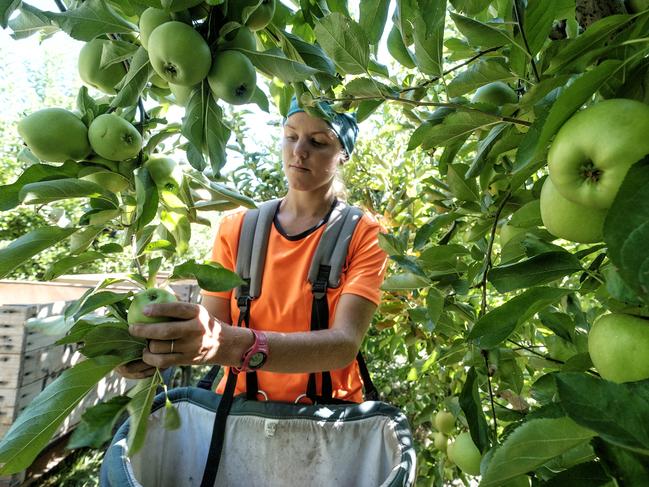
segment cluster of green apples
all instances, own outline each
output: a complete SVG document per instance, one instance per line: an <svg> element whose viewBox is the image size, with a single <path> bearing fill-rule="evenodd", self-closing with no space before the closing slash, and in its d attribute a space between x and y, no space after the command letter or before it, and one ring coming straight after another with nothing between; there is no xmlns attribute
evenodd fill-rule
<svg viewBox="0 0 649 487"><path fill-rule="evenodd" d="M449 443L449 436L453 434L455 429L455 417L451 412L445 411L438 411L434 418L433 423L437 431L433 435L434 446L439 450L446 453L448 460L464 472L471 475L480 475L480 470L481 454L468 432L461 432Z"/></svg>
<svg viewBox="0 0 649 487"><path fill-rule="evenodd" d="M160 87L167 87L174 95L177 104L185 105L195 87L206 79L214 96L230 104L238 105L250 102L256 89L256 70L244 51L256 51L255 31L265 28L271 20L275 9L275 0L266 0L258 5L255 0L241 1L232 0L216 7L220 9L220 25L227 26L213 45L209 45L204 37L193 26L190 18L188 22L175 12L152 5L141 14L139 22L141 44L148 52L151 64L157 76L152 81ZM177 2L176 8L196 7L200 2L186 0L182 3Z"/></svg>
<svg viewBox="0 0 649 487"><path fill-rule="evenodd" d="M62 108L47 108L36 111L20 120L18 127L19 134L32 153L41 160L49 162L79 161L97 157L114 162L127 160L137 156L142 147L142 137L138 130L129 122L115 113L106 113L94 118L88 127L75 113Z"/></svg>
<svg viewBox="0 0 649 487"><path fill-rule="evenodd" d="M541 216L545 227L554 236L575 242L586 243L600 242L603 238L603 227L606 216L630 167L649 153L649 106L641 102L628 99L610 99L595 104L577 113L566 122L557 134L548 154L549 176L543 184L540 199Z"/></svg>

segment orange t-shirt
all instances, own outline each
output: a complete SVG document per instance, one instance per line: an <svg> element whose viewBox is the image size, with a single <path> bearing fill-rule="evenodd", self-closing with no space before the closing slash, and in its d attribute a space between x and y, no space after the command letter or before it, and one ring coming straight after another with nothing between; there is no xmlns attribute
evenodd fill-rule
<svg viewBox="0 0 649 487"><path fill-rule="evenodd" d="M288 237L282 234L273 223L270 232L260 297L250 303L250 328L266 331L301 332L310 330L312 299L311 286L307 279L308 270L325 225L321 226L307 236ZM365 214L358 223L351 240L339 287L335 289L328 289L329 327L333 322L338 301L343 292L361 296L379 305L380 290L386 266L387 256L378 246L379 223ZM303 373L278 373L259 370L257 374L259 387L273 401L292 402L305 393L309 374ZM235 271L239 237L245 211L240 211L223 218L217 233L211 259ZM356 360L343 369L331 371L334 398L357 402L362 402L362 384ZM232 323L237 324L239 311L233 291L223 292L203 292L203 294L230 299ZM243 393L246 389L245 374L239 374L235 394ZM225 379L216 387L219 393L223 392ZM317 388L320 395L320 374L317 378Z"/></svg>

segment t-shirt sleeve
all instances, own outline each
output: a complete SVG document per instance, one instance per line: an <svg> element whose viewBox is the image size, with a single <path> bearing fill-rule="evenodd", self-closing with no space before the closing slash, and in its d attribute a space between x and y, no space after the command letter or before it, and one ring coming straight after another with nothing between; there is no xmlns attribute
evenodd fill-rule
<svg viewBox="0 0 649 487"><path fill-rule="evenodd" d="M216 262L228 269L234 271L236 267L236 257L237 253L240 228L243 216L243 212L239 212L227 216L223 218L216 233L211 254L211 261ZM201 294L229 299L232 294L232 290L221 292L214 292L203 290Z"/></svg>
<svg viewBox="0 0 649 487"><path fill-rule="evenodd" d="M381 294L380 286L382 285L387 264L388 255L379 247L378 236L381 230L379 223L367 216L364 216L356 230L350 244L350 253L346 275L341 294L355 294L370 300L378 306L380 302Z"/></svg>

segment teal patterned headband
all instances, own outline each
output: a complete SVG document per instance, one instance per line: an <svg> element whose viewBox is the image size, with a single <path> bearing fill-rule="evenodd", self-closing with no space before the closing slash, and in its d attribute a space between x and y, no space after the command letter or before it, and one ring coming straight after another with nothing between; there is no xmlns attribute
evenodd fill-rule
<svg viewBox="0 0 649 487"><path fill-rule="evenodd" d="M317 102L323 114L323 118L329 124L336 134L347 154L350 156L354 148L359 129L354 115L336 112L328 102ZM293 97L287 114L286 119L298 112L305 112L305 110L298 105L297 99Z"/></svg>

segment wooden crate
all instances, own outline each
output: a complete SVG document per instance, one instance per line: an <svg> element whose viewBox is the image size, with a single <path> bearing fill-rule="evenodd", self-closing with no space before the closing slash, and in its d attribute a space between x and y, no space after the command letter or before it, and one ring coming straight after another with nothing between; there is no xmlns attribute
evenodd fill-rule
<svg viewBox="0 0 649 487"><path fill-rule="evenodd" d="M0 438L2 438L15 419L42 390L64 371L83 359L76 345L57 345L53 344L63 335L46 335L25 325L33 317L39 319L61 315L66 307L90 288L94 287L99 280L76 275L73 279L66 280L57 285L53 283L40 283L18 282L13 287L11 282L5 281L0 282L0 295L5 303L13 301L20 303L30 298L39 304L10 304L0 305ZM73 411L53 436L52 441L70 432L78 423L86 408L117 395L125 393L135 382L124 379L113 373L100 381L97 385ZM200 289L192 282L173 283L172 288L181 301L197 302ZM10 477L0 477L0 487L18 485L23 477L17 475ZM65 297L66 301L43 302L48 296ZM128 290L132 288L122 286L111 290Z"/></svg>

